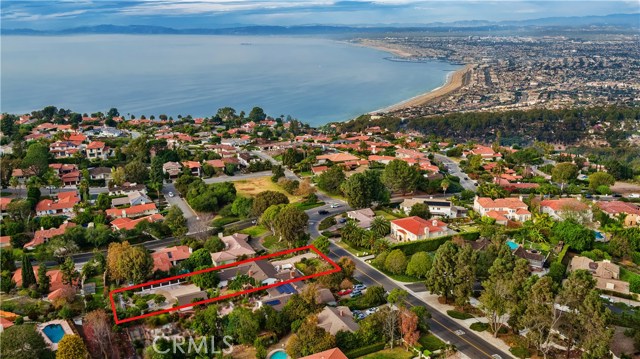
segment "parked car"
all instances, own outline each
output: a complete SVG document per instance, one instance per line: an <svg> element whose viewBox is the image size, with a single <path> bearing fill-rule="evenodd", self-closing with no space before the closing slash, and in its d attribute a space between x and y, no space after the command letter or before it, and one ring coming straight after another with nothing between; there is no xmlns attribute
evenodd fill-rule
<svg viewBox="0 0 640 359"><path fill-rule="evenodd" d="M169 192L168 195L170 197L174 197L174 193L173 192Z"/></svg>
<svg viewBox="0 0 640 359"><path fill-rule="evenodd" d="M364 312L368 315L370 315L376 313L378 311L378 307L373 307L368 309Z"/></svg>
<svg viewBox="0 0 640 359"><path fill-rule="evenodd" d="M336 203L333 203L329 206L332 208L336 208L340 207L340 204Z"/></svg>
<svg viewBox="0 0 640 359"><path fill-rule="evenodd" d="M358 297L362 295L362 292L360 291L354 291L350 293L350 298L354 298Z"/></svg>
<svg viewBox="0 0 640 359"><path fill-rule="evenodd" d="M356 284L355 286L354 284L353 291L361 291L366 289L367 288L366 285L362 284Z"/></svg>
<svg viewBox="0 0 640 359"><path fill-rule="evenodd" d="M325 210L319 210L318 213L320 215L324 215L329 214L329 211Z"/></svg>
<svg viewBox="0 0 640 359"><path fill-rule="evenodd" d="M345 218L341 218L337 221L342 224L342 223L346 223L347 221L347 219Z"/></svg>
<svg viewBox="0 0 640 359"><path fill-rule="evenodd" d="M348 295L348 294L352 293L353 290L351 289L346 289L342 290L336 293L340 296Z"/></svg>

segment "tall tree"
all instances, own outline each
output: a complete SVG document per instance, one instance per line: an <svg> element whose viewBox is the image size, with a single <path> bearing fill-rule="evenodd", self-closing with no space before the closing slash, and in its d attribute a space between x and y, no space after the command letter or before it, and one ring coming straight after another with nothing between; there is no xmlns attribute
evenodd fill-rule
<svg viewBox="0 0 640 359"><path fill-rule="evenodd" d="M498 256L489 270L489 278L482 283L484 290L479 299L481 304L481 308L487 317L489 325L495 337L497 337L499 331L506 323L506 317L513 305L510 299L514 291L514 284L512 274L515 265L515 261L509 250L504 247L500 251Z"/></svg>
<svg viewBox="0 0 640 359"><path fill-rule="evenodd" d="M473 293L473 287L476 277L476 269L477 255L470 245L467 245L461 248L456 255L455 262L454 279L455 285L452 293L455 300L455 304L460 307L464 307L468 303L469 299Z"/></svg>
<svg viewBox="0 0 640 359"><path fill-rule="evenodd" d="M309 217L305 212L295 205L287 205L278 213L274 224L275 234L291 246L295 244L305 233L306 227Z"/></svg>
<svg viewBox="0 0 640 359"><path fill-rule="evenodd" d="M407 351L411 349L417 342L420 336L420 332L418 329L418 316L413 312L407 309L403 309L400 314L400 329Z"/></svg>
<svg viewBox="0 0 640 359"><path fill-rule="evenodd" d="M314 315L303 321L296 333L292 335L287 344L286 352L294 359L310 355L319 352L327 350L335 347L335 337L323 329L317 326L317 317Z"/></svg>
<svg viewBox="0 0 640 359"><path fill-rule="evenodd" d="M456 285L455 271L456 265L456 259L458 248L453 242L446 242L439 247L435 254L432 267L427 276L426 286L429 291L434 294L444 296L446 302L453 296L453 291Z"/></svg>
<svg viewBox="0 0 640 359"><path fill-rule="evenodd" d="M66 285L73 285L80 276L78 271L76 270L74 261L69 257L67 257L64 263L60 267L62 275L62 283Z"/></svg>
<svg viewBox="0 0 640 359"><path fill-rule="evenodd" d="M406 269L406 274L412 276L419 278L426 278L433 264L433 260L430 255L426 252L418 252L413 254L410 259Z"/></svg>
<svg viewBox="0 0 640 359"><path fill-rule="evenodd" d="M177 206L171 206L166 216L164 222L169 228L174 236L179 237L183 236L188 233L187 221L184 217L181 209Z"/></svg>
<svg viewBox="0 0 640 359"><path fill-rule="evenodd" d="M390 232L390 224L389 220L388 220L382 216L377 216L372 220L370 230L374 233L379 237L383 237L387 236Z"/></svg>
<svg viewBox="0 0 640 359"><path fill-rule="evenodd" d="M255 314L250 310L242 307L238 307L229 314L227 324L225 328L225 334L233 337L238 342L242 344L253 344L253 343L259 332L260 324Z"/></svg>
<svg viewBox="0 0 640 359"><path fill-rule="evenodd" d="M29 255L25 253L22 257L22 274L21 272L22 280L22 288L28 288L32 285L36 285L36 279Z"/></svg>
<svg viewBox="0 0 640 359"><path fill-rule="evenodd" d="M0 355L2 358L23 359L48 358L51 354L46 344L42 335L35 330L35 325L29 324L23 324L21 325L14 325L4 330L0 335L0 341L2 344L0 347Z"/></svg>
<svg viewBox="0 0 640 359"><path fill-rule="evenodd" d="M125 177L128 182L137 183L144 183L149 176L149 171L146 166L142 161L138 160L134 160L134 161L127 163L124 168L125 173Z"/></svg>
<svg viewBox="0 0 640 359"><path fill-rule="evenodd" d="M273 205L284 204L288 204L289 200L287 196L281 192L271 191L264 191L257 194L253 201L253 206L251 212L253 216L257 217L261 216L264 211L268 208Z"/></svg>
<svg viewBox="0 0 640 359"><path fill-rule="evenodd" d="M45 295L49 293L50 287L50 278L47 274L47 270L48 270L47 266L44 263L39 266L38 271L38 291L41 295Z"/></svg>
<svg viewBox="0 0 640 359"><path fill-rule="evenodd" d="M327 170L317 176L317 180L316 180L318 188L330 194L339 194L342 183L344 183L346 179L342 166L337 165L331 167Z"/></svg>
<svg viewBox="0 0 640 359"><path fill-rule="evenodd" d="M599 187L604 186L612 186L615 182L615 178L611 175L605 172L595 172L588 176L589 188L595 192Z"/></svg>
<svg viewBox="0 0 640 359"><path fill-rule="evenodd" d="M38 142L33 142L28 148L25 156L22 160L22 168L30 172L29 173L39 177L42 177L49 169L48 165L49 151L48 146L42 143Z"/></svg>
<svg viewBox="0 0 640 359"><path fill-rule="evenodd" d="M111 325L107 314L102 310L98 309L88 313L84 318L83 327L85 330L89 344L95 349L99 350L103 358L108 358L111 351L112 342L111 341Z"/></svg>
<svg viewBox="0 0 640 359"><path fill-rule="evenodd" d="M553 330L558 324L564 312L555 308L556 300L553 288L554 284L552 278L548 276L544 276L533 285L525 302L526 309L523 316L520 318L522 326L528 330L526 336L527 342L538 350L546 359L552 347L550 344L553 338Z"/></svg>
<svg viewBox="0 0 640 359"><path fill-rule="evenodd" d="M564 163L559 163L553 168L552 173L552 181L556 182L561 184L561 191L564 191L565 184L572 180L576 179L577 175L578 175L579 171L576 165L572 163L568 162L562 162Z"/></svg>
<svg viewBox="0 0 640 359"><path fill-rule="evenodd" d="M107 267L109 275L112 280L118 281L125 280L130 282L139 283L146 279L151 273L153 266L153 260L149 254L144 248L131 246L127 241L120 243L111 243L108 248L107 255Z"/></svg>
<svg viewBox="0 0 640 359"><path fill-rule="evenodd" d="M409 216L417 216L421 218L426 220L431 218L431 212L430 214L429 206L425 203L415 203L411 208L409 214Z"/></svg>
<svg viewBox="0 0 640 359"><path fill-rule="evenodd" d="M415 191L420 175L416 167L410 165L405 161L395 159L386 166L382 174L381 179L382 183L392 192L399 192L403 194Z"/></svg>
<svg viewBox="0 0 640 359"><path fill-rule="evenodd" d="M361 208L370 207L374 202L383 203L387 203L389 200L389 193L385 186L381 182L379 174L371 169L364 172L355 174L350 177L342 184L341 189L347 199L349 205L353 208Z"/></svg>

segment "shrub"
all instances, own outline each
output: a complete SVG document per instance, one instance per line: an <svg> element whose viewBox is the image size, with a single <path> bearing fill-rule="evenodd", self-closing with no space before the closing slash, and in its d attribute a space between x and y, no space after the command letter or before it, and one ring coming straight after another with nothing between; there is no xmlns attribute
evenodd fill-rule
<svg viewBox="0 0 640 359"><path fill-rule="evenodd" d="M449 236L445 236L433 239L429 239L416 241L399 243L392 246L393 249L399 249L403 251L405 255L409 256L422 251L427 252L431 252L436 250L443 244L453 238L453 234ZM478 239L480 235L478 232L467 232L465 233L460 233L456 235L461 237L466 240L472 241Z"/></svg>
<svg viewBox="0 0 640 359"><path fill-rule="evenodd" d="M447 313L450 317L457 319L464 320L474 318L471 314L454 310L448 310Z"/></svg>
<svg viewBox="0 0 640 359"><path fill-rule="evenodd" d="M487 330L489 326L487 323L478 322L474 322L476 323L471 324L470 329L480 332Z"/></svg>
<svg viewBox="0 0 640 359"><path fill-rule="evenodd" d="M384 349L385 347L385 343L377 343L371 345L365 346L354 350L348 351L348 352L344 354L349 358L357 358L368 354L377 352Z"/></svg>

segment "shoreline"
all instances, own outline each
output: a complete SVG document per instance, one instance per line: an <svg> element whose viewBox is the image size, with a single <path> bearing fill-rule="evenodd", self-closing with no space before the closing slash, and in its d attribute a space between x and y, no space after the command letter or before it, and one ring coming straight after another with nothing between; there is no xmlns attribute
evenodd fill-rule
<svg viewBox="0 0 640 359"><path fill-rule="evenodd" d="M447 73L444 83L440 86L410 98L380 109L368 112L368 114L387 113L418 106L424 105L439 99L457 91L465 85L465 76L472 68L474 64L466 64L460 69ZM359 42L353 44L378 50L387 52L397 57L406 59L419 56L413 52L409 49L405 49L388 46L380 41L364 39Z"/></svg>

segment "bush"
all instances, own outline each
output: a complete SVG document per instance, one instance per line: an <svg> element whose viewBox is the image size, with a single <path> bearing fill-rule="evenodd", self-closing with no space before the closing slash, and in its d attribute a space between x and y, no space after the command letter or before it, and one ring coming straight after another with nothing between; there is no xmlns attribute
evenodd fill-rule
<svg viewBox="0 0 640 359"><path fill-rule="evenodd" d="M427 252L431 252L436 250L443 244L453 238L453 234L449 236L445 236L433 239L429 239L410 242L405 242L396 244L391 247L394 249L399 249L403 251L405 255L409 256L421 251ZM460 233L455 236L460 236L464 239L470 241L476 240L480 236L478 232L468 232L464 233Z"/></svg>
<svg viewBox="0 0 640 359"><path fill-rule="evenodd" d="M357 358L368 354L377 352L384 349L385 347L385 343L377 343L371 345L365 346L345 353L345 357L346 356L351 359L353 358Z"/></svg>
<svg viewBox="0 0 640 359"><path fill-rule="evenodd" d="M476 322L472 324L471 323L470 329L480 332L487 330L489 327L488 323Z"/></svg>
<svg viewBox="0 0 640 359"><path fill-rule="evenodd" d="M474 318L474 316L468 313L461 312L454 310L448 310L447 313L450 317L457 319L464 320Z"/></svg>

